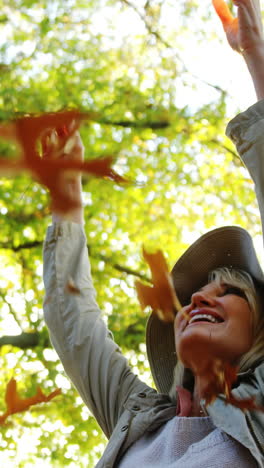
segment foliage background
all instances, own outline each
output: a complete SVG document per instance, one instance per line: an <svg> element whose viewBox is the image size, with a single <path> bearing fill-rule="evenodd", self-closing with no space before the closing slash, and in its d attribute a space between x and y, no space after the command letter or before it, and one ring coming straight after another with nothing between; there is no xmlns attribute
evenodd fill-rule
<svg viewBox="0 0 264 468"><path fill-rule="evenodd" d="M252 184L231 143L223 134L228 119L255 101L247 72L239 56L228 49L224 36L209 0L111 0L8 0L0 0L0 77L0 120L5 121L21 113L54 111L67 107L96 111L98 116L94 122L84 124L81 131L88 158L111 154L115 156L115 168L134 182L124 188L99 179L84 179L86 229L95 286L104 317L135 371L151 385L151 379L145 354L144 335L146 315L139 310L134 288L134 278L149 276L141 257L141 244L149 248L163 247L170 266L193 240L206 230L224 224L238 224L248 229L259 246L260 222ZM7 467L93 467L102 453L106 441L97 424L66 377L56 354L51 347L42 314L43 291L41 250L46 228L50 221L48 196L44 188L33 182L26 173L14 179L0 178L0 262L0 341L1 387L0 412L5 410L4 395L6 384L13 375L17 380L20 392L26 396L33 394L39 384L48 393L58 386L62 387L63 396L45 405L36 406L29 412L13 416L6 427L0 427L0 465ZM1 140L0 144L1 158L16 158L16 149ZM246 91L239 95L238 88L242 83Z"/></svg>

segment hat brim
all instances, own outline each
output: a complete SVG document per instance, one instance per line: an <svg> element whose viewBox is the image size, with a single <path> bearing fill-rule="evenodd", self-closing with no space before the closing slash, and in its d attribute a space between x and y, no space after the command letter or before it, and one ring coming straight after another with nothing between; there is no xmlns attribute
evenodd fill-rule
<svg viewBox="0 0 264 468"><path fill-rule="evenodd" d="M173 268L171 273L175 289L182 305L187 305L190 301L191 295L203 286L208 282L208 274L213 270L220 267L238 268L248 272L256 282L264 285L264 276L262 270L258 261L251 237L247 231L242 228L235 226L227 226L210 231L201 237L189 247L176 263ZM172 323L167 324L161 321L154 312L152 313L148 320L146 332L146 343L149 362L155 384L159 392L166 393L170 391L173 381L173 373L177 360L175 348L174 328Z"/></svg>

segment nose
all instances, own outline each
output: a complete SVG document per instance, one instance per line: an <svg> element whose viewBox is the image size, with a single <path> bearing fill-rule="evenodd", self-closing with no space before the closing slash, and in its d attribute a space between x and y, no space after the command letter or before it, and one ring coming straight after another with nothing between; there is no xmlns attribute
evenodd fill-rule
<svg viewBox="0 0 264 468"><path fill-rule="evenodd" d="M199 292L194 293L191 298L191 304L192 308L196 307L209 306L214 306L215 304L215 300L213 296L209 294L202 291L197 291Z"/></svg>

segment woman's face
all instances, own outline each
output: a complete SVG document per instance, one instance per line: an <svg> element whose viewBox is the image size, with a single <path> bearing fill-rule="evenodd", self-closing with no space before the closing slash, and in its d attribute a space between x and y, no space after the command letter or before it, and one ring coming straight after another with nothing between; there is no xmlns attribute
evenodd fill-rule
<svg viewBox="0 0 264 468"><path fill-rule="evenodd" d="M219 286L215 283L211 282L192 295L191 302L188 306L184 307L176 316L174 324L174 329L177 355L179 356L185 367L195 370L209 359L220 359L231 364L235 364L240 357L249 350L252 345L253 339L253 332L252 313L242 290L232 286L223 284Z"/></svg>

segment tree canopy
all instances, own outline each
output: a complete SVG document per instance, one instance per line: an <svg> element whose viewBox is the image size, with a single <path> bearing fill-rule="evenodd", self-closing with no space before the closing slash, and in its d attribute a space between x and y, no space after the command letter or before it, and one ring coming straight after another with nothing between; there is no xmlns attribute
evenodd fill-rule
<svg viewBox="0 0 264 468"><path fill-rule="evenodd" d="M194 60L215 48L216 54L225 47L229 53L220 25L216 26L215 14L210 1L186 0L32 0L1 0L0 28L2 40L0 46L0 121L4 122L27 113L52 112L67 108L95 113L93 120L82 123L81 132L87 159L111 155L115 159L114 169L130 181L124 185L85 175L83 182L87 239L98 301L105 319L134 370L152 385L145 353L145 328L147 313L140 310L134 287L135 278L149 280L149 271L142 258L142 244L148 249L163 248L170 268L193 240L207 230L225 224L237 224L247 228L257 240L261 230L252 182L237 155L233 145L224 135L226 123L240 107L240 103L235 104L225 76L230 72L225 63L204 61L208 69L207 76ZM15 177L0 177L0 253L2 267L0 271L0 338L1 388L0 413L5 411L4 393L8 383L15 376L20 393L27 397L35 393L39 385L47 395L60 386L63 394L46 404L35 406L29 411L12 415L0 429L0 466L33 467L37 466L54 467L93 467L103 451L106 440L95 421L66 377L56 354L52 349L43 319L42 245L50 218L49 198L46 190L25 172ZM2 139L0 143L1 159L17 158L17 148ZM212 67L219 68L219 80L210 81Z"/></svg>

